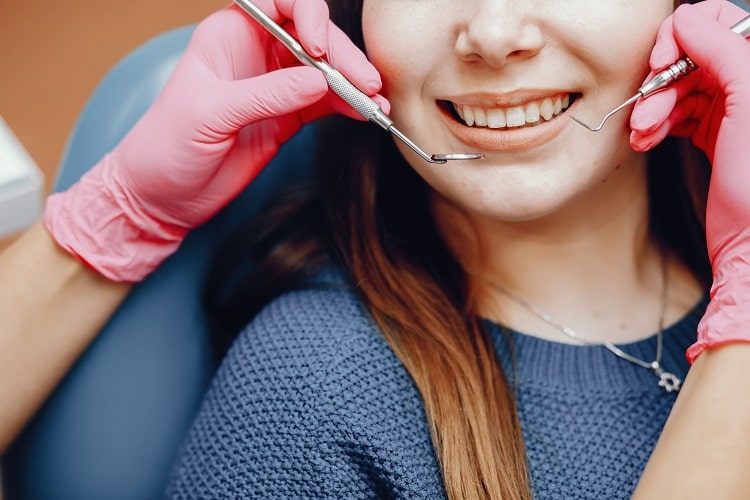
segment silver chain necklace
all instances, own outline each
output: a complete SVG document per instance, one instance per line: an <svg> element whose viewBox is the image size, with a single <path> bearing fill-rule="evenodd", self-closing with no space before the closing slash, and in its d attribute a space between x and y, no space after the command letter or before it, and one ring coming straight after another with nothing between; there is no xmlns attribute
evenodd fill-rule
<svg viewBox="0 0 750 500"><path fill-rule="evenodd" d="M657 336L657 346L655 359L650 362L645 361L628 354L615 345L609 342L601 344L587 341L579 336L577 332L556 320L546 312L515 295L496 283L483 279L485 283L503 294L539 318L557 329L580 344L593 346L602 345L616 356L633 364L649 370L659 378L658 385L664 388L667 393L680 391L682 380L673 373L665 371L661 366L663 335L663 322L666 308L668 285L666 266L663 258L662 269L662 291L659 322Z"/></svg>

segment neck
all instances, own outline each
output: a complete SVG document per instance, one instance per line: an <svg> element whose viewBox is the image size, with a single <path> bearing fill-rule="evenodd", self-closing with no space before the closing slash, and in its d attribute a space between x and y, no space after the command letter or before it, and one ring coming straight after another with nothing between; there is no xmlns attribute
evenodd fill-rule
<svg viewBox="0 0 750 500"><path fill-rule="evenodd" d="M654 334L658 330L661 311L662 277L662 251L648 232L648 203L644 168L618 183L617 189L601 189L587 198L586 202L569 206L550 215L520 222L473 214L469 215L452 206L436 201L436 215L446 238L473 279L477 311L482 316L522 332L556 341L570 343L575 342L487 284L494 283L546 312L590 341L621 343L632 342ZM679 292L680 303L669 303L665 318L668 324L675 321L693 305L700 295L692 287L687 294ZM673 287L684 288L686 271L672 258L667 267Z"/></svg>

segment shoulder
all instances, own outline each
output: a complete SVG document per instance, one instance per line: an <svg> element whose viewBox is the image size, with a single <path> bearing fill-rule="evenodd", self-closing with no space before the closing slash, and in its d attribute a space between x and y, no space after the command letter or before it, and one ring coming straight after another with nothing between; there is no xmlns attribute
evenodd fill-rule
<svg viewBox="0 0 750 500"><path fill-rule="evenodd" d="M356 294L345 286L321 286L287 293L269 304L237 338L217 373L189 437L172 483L173 492L205 485L229 482L256 496L282 492L309 497L336 497L393 495L400 491L416 498L423 496L415 486L441 496L441 482L418 391Z"/></svg>
<svg viewBox="0 0 750 500"><path fill-rule="evenodd" d="M396 393L401 399L398 404L410 406L414 414L422 415L421 399L410 375L385 339L381 330L357 295L349 287L325 287L292 291L271 302L248 326L239 336L224 361L223 370L230 379L224 383L242 385L240 393L253 393L263 389L255 382L248 387L246 377L241 375L247 371L273 374L273 379L262 380L272 385L271 390L276 391L285 386L303 385L306 393L315 399L317 407L327 418L349 419L351 411L356 411L360 417L367 417L348 405L352 402L352 394L358 394L360 408L369 408L377 413L380 406L391 404L390 400Z"/></svg>
<svg viewBox="0 0 750 500"><path fill-rule="evenodd" d="M356 294L346 286L325 286L288 292L266 306L241 333L228 353L226 363L243 363L243 358L252 357L255 362L280 363L290 369L304 370L309 374L316 370L316 378L325 377L324 373L330 365L345 362L368 362L367 357L362 357L366 353L374 360L390 360L389 364L397 362L378 326ZM360 358L351 359L351 353L360 352Z"/></svg>

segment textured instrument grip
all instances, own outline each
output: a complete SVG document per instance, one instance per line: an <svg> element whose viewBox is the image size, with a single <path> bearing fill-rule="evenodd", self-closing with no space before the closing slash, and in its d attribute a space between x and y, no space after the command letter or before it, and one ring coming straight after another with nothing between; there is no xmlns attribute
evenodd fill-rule
<svg viewBox="0 0 750 500"><path fill-rule="evenodd" d="M365 118L371 120L373 115L380 109L378 105L356 87L337 70L333 69L325 73L325 77L331 89Z"/></svg>

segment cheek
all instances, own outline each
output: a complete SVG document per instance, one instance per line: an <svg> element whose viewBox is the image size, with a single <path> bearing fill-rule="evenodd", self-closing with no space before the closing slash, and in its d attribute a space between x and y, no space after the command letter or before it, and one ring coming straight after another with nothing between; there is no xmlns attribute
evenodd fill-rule
<svg viewBox="0 0 750 500"><path fill-rule="evenodd" d="M382 2L374 1L365 1L362 18L362 29L366 52L369 59L378 69L384 77L388 76L392 79L403 75L404 69L404 63L400 61L401 52L400 48L408 40L404 40L402 27L398 26L398 17L394 15L394 9L388 1Z"/></svg>
<svg viewBox="0 0 750 500"><path fill-rule="evenodd" d="M610 11L589 13L588 29L582 29L576 37L581 50L588 53L586 58L614 77L628 79L639 82L648 71L648 61L659 26L672 13L672 0L658 0L620 2L620 7L608 6L619 11L616 16ZM599 2L603 9L609 2Z"/></svg>
<svg viewBox="0 0 750 500"><path fill-rule="evenodd" d="M423 19L422 6L411 7L408 3L389 0L366 1L363 11L362 25L365 48L369 59L381 74L384 84L383 92L390 98L392 94L420 87L420 80L428 70L435 55L435 51L428 50L435 44L436 30L427 30L422 23L414 23L413 19Z"/></svg>
<svg viewBox="0 0 750 500"><path fill-rule="evenodd" d="M366 48L368 57L371 63L376 67L380 74L383 82L383 87L382 92L385 96L390 98L394 90L394 85L399 84L403 85L409 76L408 64L399 59L397 49L393 43L381 43L377 41L366 42Z"/></svg>

